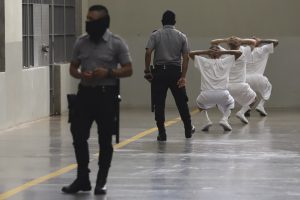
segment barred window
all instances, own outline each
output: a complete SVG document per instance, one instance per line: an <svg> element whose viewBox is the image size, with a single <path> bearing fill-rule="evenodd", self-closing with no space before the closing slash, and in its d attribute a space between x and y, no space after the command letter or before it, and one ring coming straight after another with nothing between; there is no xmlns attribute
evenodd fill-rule
<svg viewBox="0 0 300 200"><path fill-rule="evenodd" d="M75 0L23 0L23 65L25 68L60 63L65 63L69 61L71 57L71 53L70 53L76 38L75 23Z"/></svg>
<svg viewBox="0 0 300 200"><path fill-rule="evenodd" d="M0 1L0 72L4 72L5 70L5 23L4 6L4 1Z"/></svg>

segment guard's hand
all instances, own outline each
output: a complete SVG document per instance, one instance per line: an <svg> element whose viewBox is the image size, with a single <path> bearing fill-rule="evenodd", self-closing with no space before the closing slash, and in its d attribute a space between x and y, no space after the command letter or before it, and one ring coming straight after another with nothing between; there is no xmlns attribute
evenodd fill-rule
<svg viewBox="0 0 300 200"><path fill-rule="evenodd" d="M88 80L93 78L93 72L91 71L85 71L81 73L81 75L83 79L87 79Z"/></svg>
<svg viewBox="0 0 300 200"><path fill-rule="evenodd" d="M94 76L98 78L103 79L107 77L108 71L108 70L102 67L98 67L100 68L95 69L93 73Z"/></svg>
<svg viewBox="0 0 300 200"><path fill-rule="evenodd" d="M185 77L181 77L177 82L178 88L180 88L185 87L186 83L186 81Z"/></svg>
<svg viewBox="0 0 300 200"><path fill-rule="evenodd" d="M153 79L153 75L149 72L150 73L145 73L144 77L147 81L151 83Z"/></svg>
<svg viewBox="0 0 300 200"><path fill-rule="evenodd" d="M145 74L144 77L147 81L151 83L153 79L153 76L151 72L147 67L144 71Z"/></svg>

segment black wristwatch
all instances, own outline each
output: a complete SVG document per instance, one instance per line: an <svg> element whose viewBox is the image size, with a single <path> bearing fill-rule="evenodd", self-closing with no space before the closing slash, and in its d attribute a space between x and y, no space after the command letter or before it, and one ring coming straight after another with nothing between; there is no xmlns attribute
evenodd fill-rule
<svg viewBox="0 0 300 200"><path fill-rule="evenodd" d="M150 70L149 69L145 69L144 72L145 74L150 73Z"/></svg>

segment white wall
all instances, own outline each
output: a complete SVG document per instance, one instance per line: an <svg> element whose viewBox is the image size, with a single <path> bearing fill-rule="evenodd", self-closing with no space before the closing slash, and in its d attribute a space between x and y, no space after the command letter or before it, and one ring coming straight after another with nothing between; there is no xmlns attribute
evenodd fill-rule
<svg viewBox="0 0 300 200"><path fill-rule="evenodd" d="M49 116L50 103L49 66L39 67L28 69L23 69L22 64L22 0L5 0L5 64L5 72L0 72L0 130L17 125L18 124ZM61 112L67 111L67 103L66 94L73 93L77 90L78 81L69 75L69 64L62 64L60 69L61 99Z"/></svg>
<svg viewBox="0 0 300 200"><path fill-rule="evenodd" d="M176 12L177 18L177 22L176 27L186 33L189 39L191 49L207 49L211 39L236 35L242 37L248 37L255 35L264 38L276 38L280 40L280 45L276 50L274 55L271 56L267 67L266 73L273 85L273 93L270 100L266 105L270 107L300 107L300 79L297 77L300 72L298 54L298 48L300 45L300 27L297 20L300 19L300 0L225 0L163 0L154 0L150 1L142 0L88 0L88 5L98 4L102 4L108 7L111 17L111 30L120 35L128 42L133 59L134 73L133 77L122 81L122 89L123 105L132 106L147 106L149 103L149 85L143 80L144 56L144 49L150 33L154 30L162 27L160 22L162 14L166 9L170 9ZM199 74L193 67L193 63L190 63L190 68L188 74L188 92L190 99L190 105L194 106L195 99L199 91ZM174 100L168 97L168 105L174 105ZM83 10L83 18L87 12Z"/></svg>
<svg viewBox="0 0 300 200"><path fill-rule="evenodd" d="M6 84L6 78L4 73L0 72L0 95L1 93L0 100L0 118L1 126L5 126L6 124L6 118L7 114L6 105L5 107L6 103L6 98L4 94L6 94L6 88L5 90Z"/></svg>
<svg viewBox="0 0 300 200"><path fill-rule="evenodd" d="M177 28L187 34L190 42L191 49L203 49L207 48L211 39L233 35L244 37L254 35L262 37L277 38L281 41L275 53L270 58L266 73L273 85L273 92L271 100L267 105L271 107L287 107L300 108L300 80L298 76L300 72L298 60L298 46L300 46L300 27L297 22L300 17L298 10L300 6L300 0L254 0L250 1L246 0L188 0L184 1L180 0L154 0L150 1L142 0L89 0L82 3L82 20L83 28L87 9L92 4L99 3L107 6L111 15L111 30L120 35L128 42L133 59L134 73L133 77L121 80L122 106L137 107L149 106L150 101L149 84L143 79L144 57L144 49L150 33L161 26L160 22L162 13L167 9L173 9L177 15ZM49 116L49 66L23 70L22 65L22 0L5 0L5 72L0 72L0 130L9 127L25 122ZM70 77L68 70L68 64L61 66L61 108L62 112L67 110L66 94L76 92L78 81ZM190 105L194 107L194 101L199 91L199 75L190 62L190 69L188 73L188 92L190 99ZM174 106L174 101L169 93L168 105Z"/></svg>
<svg viewBox="0 0 300 200"><path fill-rule="evenodd" d="M22 0L5 0L5 62L6 60L5 72L0 73L0 130L21 123L34 120L49 115L49 71L48 67L42 67L25 70L22 67Z"/></svg>

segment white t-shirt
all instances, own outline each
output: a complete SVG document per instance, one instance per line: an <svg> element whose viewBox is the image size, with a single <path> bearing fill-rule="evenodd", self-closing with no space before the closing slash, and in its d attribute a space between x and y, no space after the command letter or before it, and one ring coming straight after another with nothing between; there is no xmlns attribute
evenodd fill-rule
<svg viewBox="0 0 300 200"><path fill-rule="evenodd" d="M272 42L271 44L267 44L260 47L257 47L252 50L250 58L247 62L247 68L246 66L247 71L247 75L249 75L258 74L263 75L265 70L269 55L270 54L274 52L274 45Z"/></svg>
<svg viewBox="0 0 300 200"><path fill-rule="evenodd" d="M234 66L230 69L229 80L230 83L244 83L246 80L246 64L247 62L250 58L251 54L251 50L250 46L241 46L239 50L243 53L242 54L235 62Z"/></svg>
<svg viewBox="0 0 300 200"><path fill-rule="evenodd" d="M235 57L232 55L219 59L210 59L200 56L195 56L194 63L195 67L200 70L201 74L201 89L202 91L209 90L225 90L228 88L229 74L230 68L234 65Z"/></svg>

